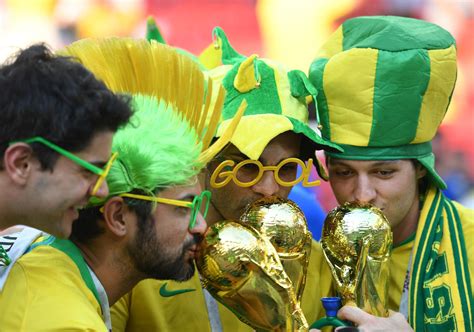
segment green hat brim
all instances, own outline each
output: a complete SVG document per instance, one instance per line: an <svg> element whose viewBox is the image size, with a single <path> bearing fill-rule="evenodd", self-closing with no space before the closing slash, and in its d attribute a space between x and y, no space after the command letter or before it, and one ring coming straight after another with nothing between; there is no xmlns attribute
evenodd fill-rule
<svg viewBox="0 0 474 332"><path fill-rule="evenodd" d="M326 155L336 158L351 160L386 160L409 159L414 159L420 162L427 171L427 176L431 182L441 189L446 189L447 185L435 169L435 157L432 151L431 141L419 144L411 144L394 147L363 147L340 144L344 151L343 153L330 151L326 151Z"/></svg>
<svg viewBox="0 0 474 332"><path fill-rule="evenodd" d="M439 188L443 190L447 188L446 184L439 174L436 172L435 167L435 157L433 153L431 153L431 154L424 157L415 158L428 170L428 175L433 183Z"/></svg>

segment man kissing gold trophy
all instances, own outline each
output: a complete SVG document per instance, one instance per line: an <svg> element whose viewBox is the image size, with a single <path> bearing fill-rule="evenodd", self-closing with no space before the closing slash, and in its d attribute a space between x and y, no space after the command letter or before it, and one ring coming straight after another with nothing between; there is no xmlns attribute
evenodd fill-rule
<svg viewBox="0 0 474 332"><path fill-rule="evenodd" d="M257 330L290 331L308 331L308 324L301 308L301 301L306 281L310 254L313 243L304 215L294 203L283 198L288 195L289 189L281 190L276 188L290 188L301 181L304 186L318 185L319 181L309 181L309 171L312 167L315 149L338 149L324 141L306 125L308 111L305 104L286 115L284 105L261 104L263 99L268 103L270 92L279 100L278 96L291 95L292 106L295 98L302 103L315 97L317 92L304 75L298 71L284 72L272 62L254 56L243 58L227 50L230 46L221 31L217 29L217 43L222 49L222 63L227 64L211 71L208 75L216 80L221 80L228 94L224 106L229 111L240 98L245 98L249 106L231 142L234 146L222 153L222 158L211 164L209 184L212 193L213 207L222 210L217 197L225 190L234 195L253 191L270 177L276 191L271 195L259 193L263 198L252 203L241 213L211 225L201 246L201 251L196 260L202 283L212 296L227 307L242 321ZM297 133L302 138L296 151L282 158L267 153L281 136ZM354 263L352 276L371 282L366 287L374 287L374 276L364 277L364 273L375 269L375 265L361 260L357 265L356 257L351 256L350 263ZM372 238L367 237L362 247L366 259L373 259L375 253L371 244ZM345 278L343 287L337 290L355 289L352 285L360 284L360 279L350 280ZM324 179L326 175L319 161L314 159L320 177ZM301 176L295 176L298 166L302 169ZM358 226L354 225L350 237L355 235ZM362 221L362 228L372 224L368 221ZM311 146L312 150L309 155L302 152ZM307 141L316 141L319 146L310 145ZM281 109L283 114L278 114L272 109ZM389 243L382 245L383 249L391 247ZM374 211L367 208L366 216ZM301 116L301 120L296 121L295 116ZM220 127L225 128L225 118ZM299 155L307 162L293 156ZM273 166L263 165L263 161ZM334 240L332 244L341 244ZM264 121L271 121L267 126ZM342 239L342 232L337 240ZM348 298L356 299L357 295ZM353 243L346 239L345 243ZM255 193L248 196L256 197Z"/></svg>

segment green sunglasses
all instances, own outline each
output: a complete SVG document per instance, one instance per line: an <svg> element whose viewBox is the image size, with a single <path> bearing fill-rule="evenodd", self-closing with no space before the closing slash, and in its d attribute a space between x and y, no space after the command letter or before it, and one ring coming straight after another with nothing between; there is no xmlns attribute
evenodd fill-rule
<svg viewBox="0 0 474 332"><path fill-rule="evenodd" d="M194 228L197 220L197 217L203 206L204 210L202 214L203 218L206 218L209 207L211 195L211 192L206 190L202 191L200 195L194 197L192 202L181 200L170 199L158 197L142 195L126 193L120 194L117 196L132 198L160 203L177 206L191 208L191 215L189 225L188 227L190 230Z"/></svg>
<svg viewBox="0 0 474 332"><path fill-rule="evenodd" d="M40 143L48 147L58 153L69 159L82 167L95 174L99 176L92 190L91 195L95 196L105 180L115 159L117 158L118 154L117 152L113 153L111 157L108 161L104 168L98 167L82 159L68 151L41 137L37 136L38 137L34 137L22 140L15 141L8 143L11 145L15 143L21 142L29 144L30 143Z"/></svg>

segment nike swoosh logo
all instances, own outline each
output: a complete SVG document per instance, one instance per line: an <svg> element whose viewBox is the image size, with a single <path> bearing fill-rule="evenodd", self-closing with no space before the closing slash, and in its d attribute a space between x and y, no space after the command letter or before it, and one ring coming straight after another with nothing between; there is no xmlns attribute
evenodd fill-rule
<svg viewBox="0 0 474 332"><path fill-rule="evenodd" d="M167 284L166 282L160 287L159 292L159 294L163 297L172 297L181 294L189 292L195 291L195 289L186 289L170 290L166 289Z"/></svg>

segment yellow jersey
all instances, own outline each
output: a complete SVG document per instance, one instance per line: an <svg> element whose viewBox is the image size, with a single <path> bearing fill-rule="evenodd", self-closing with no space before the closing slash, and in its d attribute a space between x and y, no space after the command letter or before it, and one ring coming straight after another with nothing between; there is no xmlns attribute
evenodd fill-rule
<svg viewBox="0 0 474 332"><path fill-rule="evenodd" d="M191 280L181 283L173 281L145 280L141 282L129 293L118 301L111 309L113 331L211 331L210 319L203 290L200 283L198 273L196 273ZM302 308L309 324L325 315L324 310L321 305L320 298L331 293L332 289L332 278L319 242L313 241L309 263L306 284L302 299ZM223 332L246 332L254 331L251 327L241 322L231 311L221 304L217 303L220 322ZM160 295L160 291L163 287L167 290L165 296Z"/></svg>
<svg viewBox="0 0 474 332"><path fill-rule="evenodd" d="M69 256L60 250L48 245L42 245L37 247L17 260L9 274L3 289L0 293L0 328L1 332L34 331L108 331L102 318L100 304L93 293L88 287L82 277L79 268Z"/></svg>

